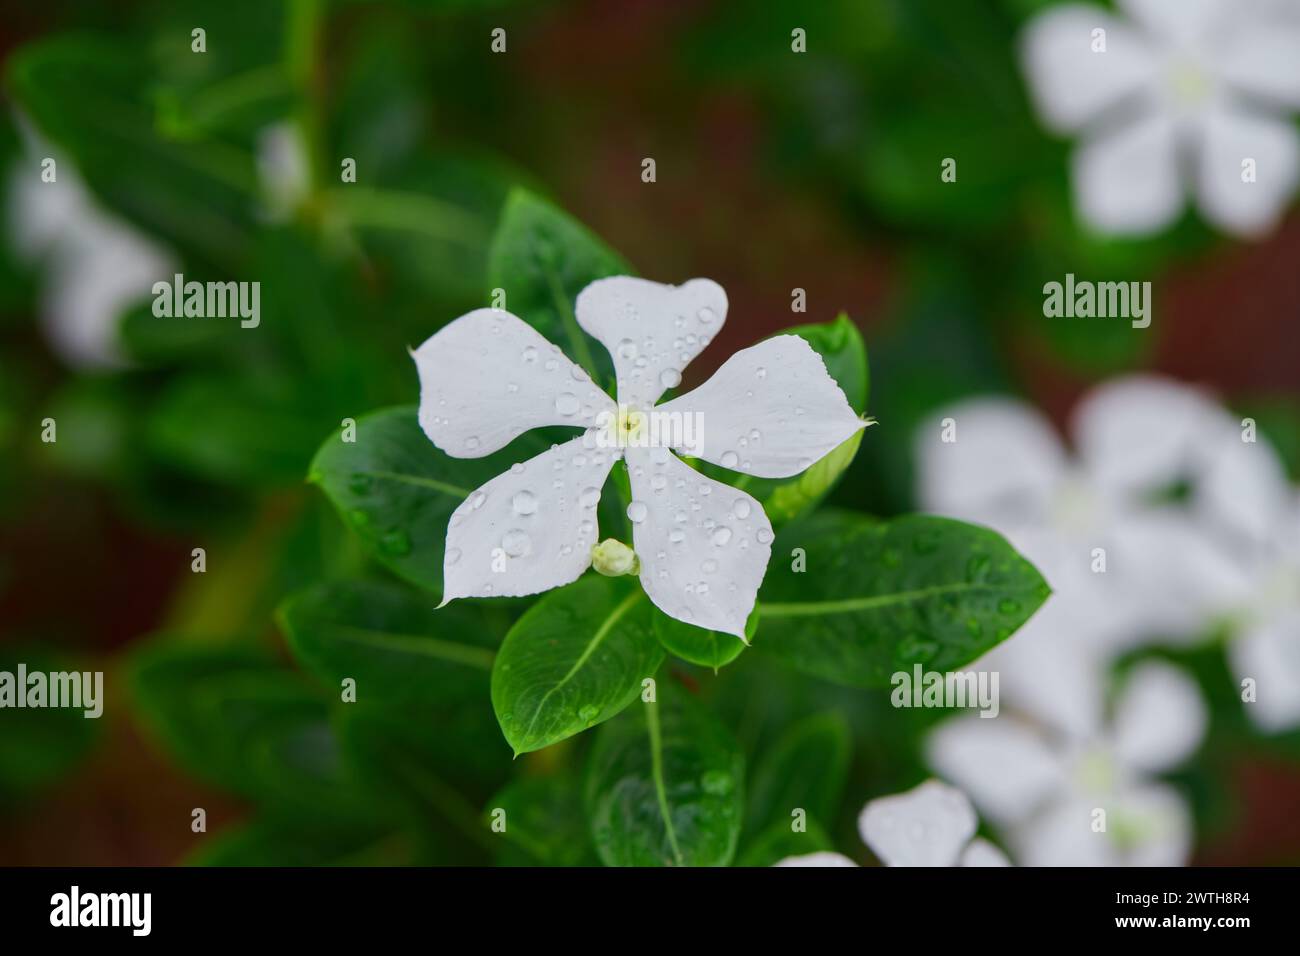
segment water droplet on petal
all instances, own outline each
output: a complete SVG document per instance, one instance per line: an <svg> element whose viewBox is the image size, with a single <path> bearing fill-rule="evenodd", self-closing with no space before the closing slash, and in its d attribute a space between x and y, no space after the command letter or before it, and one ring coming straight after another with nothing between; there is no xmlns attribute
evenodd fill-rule
<svg viewBox="0 0 1300 956"><path fill-rule="evenodd" d="M756 376L760 379L765 379L767 372L765 367L760 366L756 370Z"/></svg>
<svg viewBox="0 0 1300 956"><path fill-rule="evenodd" d="M660 383L664 389L669 389L677 387L681 381L681 375L679 371L670 368L663 371L660 375Z"/></svg>
<svg viewBox="0 0 1300 956"><path fill-rule="evenodd" d="M748 499L740 498L734 502L732 511L736 518L743 519L748 517L751 512L751 505Z"/></svg>
<svg viewBox="0 0 1300 956"><path fill-rule="evenodd" d="M504 534L501 545L506 554L512 557L520 557L528 553L531 548L531 539L527 533L519 529L511 529Z"/></svg>
<svg viewBox="0 0 1300 956"><path fill-rule="evenodd" d="M469 436L464 441L464 447L468 450L474 450L478 448L480 444L480 439L476 436Z"/></svg>
<svg viewBox="0 0 1300 956"><path fill-rule="evenodd" d="M721 457L720 462L723 467L730 468L735 468L739 461L739 457L737 453L733 451L726 451Z"/></svg>
<svg viewBox="0 0 1300 956"><path fill-rule="evenodd" d="M718 546L724 546L731 540L732 532L730 528L725 526L721 526L715 529L711 537L712 542Z"/></svg>
<svg viewBox="0 0 1300 956"><path fill-rule="evenodd" d="M475 510L479 509L485 502L487 495L485 491L479 490L472 494L469 500L470 507Z"/></svg>
<svg viewBox="0 0 1300 956"><path fill-rule="evenodd" d="M445 559L445 566L453 566L460 560L462 553L460 549L452 548L446 552Z"/></svg>
<svg viewBox="0 0 1300 956"><path fill-rule="evenodd" d="M697 313L697 317L700 322L704 324L710 324L715 320L716 316L713 310L709 307L705 306L700 309Z"/></svg>
<svg viewBox="0 0 1300 956"><path fill-rule="evenodd" d="M515 513L519 515L530 515L536 512L538 507L537 497L526 489L515 494L512 499L512 507Z"/></svg>
<svg viewBox="0 0 1300 956"><path fill-rule="evenodd" d="M579 399L571 393L565 392L556 397L555 402L555 408L558 414L566 417L574 415L579 409L580 405Z"/></svg>
<svg viewBox="0 0 1300 956"><path fill-rule="evenodd" d="M617 346L617 354L622 358L631 360L637 356L637 347L635 342L630 339L622 339Z"/></svg>
<svg viewBox="0 0 1300 956"><path fill-rule="evenodd" d="M643 522L646 518L648 514L648 507L642 502L633 500L628 506L627 511L628 518L634 523L638 524Z"/></svg>
<svg viewBox="0 0 1300 956"><path fill-rule="evenodd" d="M598 503L600 498L601 492L599 488L589 487L582 491L579 500L581 505L585 508L590 508L595 507Z"/></svg>
<svg viewBox="0 0 1300 956"><path fill-rule="evenodd" d="M763 544L769 544L773 539L773 533L768 528L764 527L759 529L756 534L757 540Z"/></svg>

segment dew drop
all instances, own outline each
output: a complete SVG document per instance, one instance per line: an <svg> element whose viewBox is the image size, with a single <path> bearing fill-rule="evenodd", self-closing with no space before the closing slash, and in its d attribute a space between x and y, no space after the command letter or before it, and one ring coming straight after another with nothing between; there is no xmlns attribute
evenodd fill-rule
<svg viewBox="0 0 1300 956"><path fill-rule="evenodd" d="M660 383L664 389L669 389L677 387L681 381L681 375L679 371L670 368L663 371L660 375Z"/></svg>
<svg viewBox="0 0 1300 956"><path fill-rule="evenodd" d="M767 374L767 369L761 366L756 369L756 376L760 379L765 379Z"/></svg>
<svg viewBox="0 0 1300 956"><path fill-rule="evenodd" d="M720 526L713 531L711 538L713 544L720 546L724 546L731 540L732 532L730 528L726 526Z"/></svg>
<svg viewBox="0 0 1300 956"><path fill-rule="evenodd" d="M538 502L536 496L527 490L523 490L515 494L512 499L512 508L517 515L530 515L535 513L538 508Z"/></svg>
<svg viewBox="0 0 1300 956"><path fill-rule="evenodd" d="M585 508L591 508L596 506L599 501L601 492L599 488L593 487L587 487L581 493L579 500L580 504Z"/></svg>
<svg viewBox="0 0 1300 956"><path fill-rule="evenodd" d="M747 499L741 498L734 502L732 511L736 518L741 519L747 518L751 512L751 504Z"/></svg>
<svg viewBox="0 0 1300 956"><path fill-rule="evenodd" d="M617 354L622 358L631 360L637 356L637 347L635 342L630 339L622 339L617 346Z"/></svg>
<svg viewBox="0 0 1300 956"><path fill-rule="evenodd" d="M557 413L563 416L568 417L573 415L579 410L580 402L578 398L571 393L565 392L556 397L554 404Z"/></svg>
<svg viewBox="0 0 1300 956"><path fill-rule="evenodd" d="M639 524L645 521L648 514L648 508L643 502L634 500L627 506L627 517L634 523Z"/></svg>
<svg viewBox="0 0 1300 956"><path fill-rule="evenodd" d="M459 562L462 555L461 549L452 548L447 551L445 555L445 566L452 566Z"/></svg>
<svg viewBox="0 0 1300 956"><path fill-rule="evenodd" d="M480 490L473 493L469 500L470 507L475 510L479 509L484 503L487 496L486 492Z"/></svg>
<svg viewBox="0 0 1300 956"><path fill-rule="evenodd" d="M520 557L528 553L531 548L531 539L527 533L519 529L511 529L505 533L502 539L501 546L507 555L514 557Z"/></svg>
<svg viewBox="0 0 1300 956"><path fill-rule="evenodd" d="M773 539L773 533L768 528L764 527L759 529L756 534L757 540L763 544L769 544Z"/></svg>
<svg viewBox="0 0 1300 956"><path fill-rule="evenodd" d="M468 450L474 450L478 448L480 444L480 439L476 436L469 436L464 441L464 447Z"/></svg>
<svg viewBox="0 0 1300 956"><path fill-rule="evenodd" d="M522 358L524 362L530 364L535 362L537 358L537 352L536 348L532 346L527 346L522 353Z"/></svg>
<svg viewBox="0 0 1300 956"><path fill-rule="evenodd" d="M697 317L700 322L707 325L715 321L716 316L713 310L709 307L705 306L698 310Z"/></svg>
<svg viewBox="0 0 1300 956"><path fill-rule="evenodd" d="M723 467L730 468L735 468L739 462L739 457L737 453L733 451L726 451L721 457L720 462Z"/></svg>

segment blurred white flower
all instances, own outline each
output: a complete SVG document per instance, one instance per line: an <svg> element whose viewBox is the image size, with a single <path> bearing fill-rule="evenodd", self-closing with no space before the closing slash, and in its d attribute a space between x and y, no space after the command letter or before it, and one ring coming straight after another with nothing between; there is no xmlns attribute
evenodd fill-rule
<svg viewBox="0 0 1300 956"><path fill-rule="evenodd" d="M999 828L1020 864L1030 866L1170 866L1185 863L1192 841L1191 817L1179 793L1150 777L1178 765L1199 746L1208 718L1197 688L1181 671L1165 663L1149 662L1135 666L1122 690L1110 720L1099 722L1087 735L1063 734L1051 727L1004 714L991 720L963 716L938 726L927 741L930 766L968 792L981 813Z"/></svg>
<svg viewBox="0 0 1300 956"><path fill-rule="evenodd" d="M1244 442L1239 432L1225 435L1212 467L1196 490L1195 504L1203 519L1217 530L1226 553L1239 565L1241 574L1251 585L1231 611L1232 634L1228 648L1230 662L1239 679L1249 678L1255 682L1256 700L1245 705L1247 714L1264 730L1277 731L1300 725L1300 494L1290 485L1276 453L1266 441Z"/></svg>
<svg viewBox="0 0 1300 956"><path fill-rule="evenodd" d="M529 324L501 309L480 309L454 320L413 352L421 383L419 423L434 445L455 458L479 457L500 449L527 430L547 426L575 426L584 433L510 469L471 493L449 519L444 565L444 598L529 595L570 583L591 566L600 493L616 461L626 458L632 499L628 507L642 586L652 602L672 618L741 638L767 566L773 534L760 502L744 492L704 476L671 453L678 450L741 473L776 479L800 473L863 427L817 353L800 336L780 335L733 354L708 381L691 392L656 407L664 392L680 383L682 370L714 337L726 318L727 296L715 282L698 278L676 287L623 276L594 281L576 297L575 322L609 350L617 377L618 405ZM660 427L699 420L700 430Z"/></svg>
<svg viewBox="0 0 1300 956"><path fill-rule="evenodd" d="M1033 100L1046 125L1056 132L1082 136L1071 165L1079 215L1093 228L1109 234L1144 234L1160 230L1178 217L1191 190L1205 219L1226 232L1250 236L1269 231L1284 211L1300 177L1300 140L1289 116L1300 106L1300 28L1294 14L1284 18L1274 4L1236 0L1117 0L1127 19L1100 7L1074 3L1047 8L1030 22L1021 37L1021 57Z"/></svg>
<svg viewBox="0 0 1300 956"><path fill-rule="evenodd" d="M1071 421L1075 453L1068 452L1047 420L1026 403L1004 398L972 399L941 412L917 432L918 500L923 509L990 526L999 531L1039 567L1054 591L1044 606L1020 631L982 660L1000 673L1006 699L1077 730L1095 726L1103 693L1104 670L1115 653L1149 637L1184 640L1204 635L1213 616L1240 602L1250 587L1240 564L1222 549L1187 502L1162 500L1163 494L1208 473L1216 451L1239 434L1226 412L1195 389L1151 376L1134 376L1104 384L1082 398ZM955 441L942 441L944 419L953 421Z"/></svg>
<svg viewBox="0 0 1300 956"><path fill-rule="evenodd" d="M929 866L952 867L1010 866L1008 859L995 845L981 838L972 839L977 829L977 818L969 799L960 790L935 780L929 780L910 791L869 801L858 818L859 832L864 842L886 866ZM857 866L849 857L831 851L784 858L775 866L818 867Z"/></svg>
<svg viewBox="0 0 1300 956"><path fill-rule="evenodd" d="M126 310L150 297L153 283L174 273L174 260L168 251L126 222L103 211L88 192L70 161L61 157L26 129L27 155L10 169L8 233L11 246L24 262L44 265L45 273L41 291L40 316L47 339L62 359L75 367L115 367L123 364L118 337L120 321ZM55 157L57 176L54 182L43 182L41 159Z"/></svg>
<svg viewBox="0 0 1300 956"><path fill-rule="evenodd" d="M310 195L311 175L308 154L299 128L295 123L283 122L266 127L259 133L256 159L263 198L264 214L269 222L287 221Z"/></svg>

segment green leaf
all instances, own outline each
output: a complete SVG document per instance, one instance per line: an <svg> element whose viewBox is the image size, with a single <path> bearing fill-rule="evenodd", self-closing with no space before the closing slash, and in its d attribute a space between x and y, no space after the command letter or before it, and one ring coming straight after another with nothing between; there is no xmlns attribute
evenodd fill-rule
<svg viewBox="0 0 1300 956"><path fill-rule="evenodd" d="M743 475L736 481L734 474L705 465L701 470L750 494L761 503L774 528L778 528L813 509L830 491L852 462L863 439L863 431L859 430L800 474L787 479L763 479ZM869 374L866 350L860 332L846 314L841 313L834 321L791 328L777 334L793 334L804 338L823 359L830 375L841 387L851 407L860 414L865 410L869 387Z"/></svg>
<svg viewBox="0 0 1300 956"><path fill-rule="evenodd" d="M665 655L654 635L649 603L638 585L590 573L568 586L548 593L522 616L508 632L494 663L491 686L492 703L504 736L516 754L539 750L613 717L636 699L646 678L653 678Z"/></svg>
<svg viewBox="0 0 1300 956"><path fill-rule="evenodd" d="M837 683L866 687L887 686L893 673L919 665L934 671L953 670L979 657L1017 630L1051 593L1038 571L994 531L945 518L914 515L879 523L852 513L824 512L784 530L773 545L774 556L760 594L764 626L757 645L800 670ZM806 553L806 571L794 571L785 558L797 547Z"/></svg>
<svg viewBox="0 0 1300 956"><path fill-rule="evenodd" d="M487 694L493 658L492 638L477 607L462 603L434 610L431 600L420 592L398 584L370 581L344 581L319 584L292 597L281 607L279 618L296 658L334 689L347 677L356 680L357 701L386 706L481 698Z"/></svg>
<svg viewBox="0 0 1300 956"><path fill-rule="evenodd" d="M356 442L343 441L342 429L324 442L312 463L308 479L319 485L348 524L377 559L403 579L440 595L447 524L454 509L476 488L541 450L541 439L528 434L497 453L478 459L454 460L436 448L419 427L415 406L402 406L373 412L356 419Z"/></svg>
<svg viewBox="0 0 1300 956"><path fill-rule="evenodd" d="M829 837L815 820L809 819L803 832L792 830L791 821L776 821L742 851L736 865L744 867L764 867L771 866L785 858L805 855L817 852L833 851L834 847Z"/></svg>
<svg viewBox="0 0 1300 956"><path fill-rule="evenodd" d="M148 91L153 77L149 57L142 55L138 44L107 38L62 35L25 46L8 60L7 83L17 102L43 133L66 151L91 189L110 207L160 237L210 261L237 267L253 227L258 189L254 157L249 143L215 139L186 143L162 134Z"/></svg>
<svg viewBox="0 0 1300 956"><path fill-rule="evenodd" d="M86 717L86 708L45 707L36 709L8 710L2 711L3 730L0 734L0 806L14 799L24 797L54 783L71 770L90 752L99 735L100 719ZM71 665L36 648L19 649L6 647L0 655L0 670L16 676L19 662L25 663L27 674L77 671ZM26 693L26 687L15 687L16 694ZM101 693L100 706L104 704Z"/></svg>
<svg viewBox="0 0 1300 956"><path fill-rule="evenodd" d="M655 703L644 703L601 728L591 755L585 791L594 841L602 861L609 866L726 866L734 855L742 820L744 760L738 744L716 718L684 691L664 684Z"/></svg>
<svg viewBox="0 0 1300 956"><path fill-rule="evenodd" d="M574 774L561 773L538 777L524 776L512 782L487 802L488 823L497 809L505 811L505 829L501 835L509 845L520 850L519 854L503 853L498 859L499 864L512 865L523 863L556 866L577 866L596 862L582 805L581 783Z"/></svg>
<svg viewBox="0 0 1300 956"><path fill-rule="evenodd" d="M809 819L828 827L834 822L848 771L852 744L849 726L839 714L830 712L811 716L789 727L760 760L751 779L748 813L750 830L762 830L769 826L790 830L793 810L802 808Z"/></svg>
<svg viewBox="0 0 1300 956"><path fill-rule="evenodd" d="M554 344L559 345L571 359L583 366L596 381L612 380L612 363L603 347L579 328L573 310L577 295L590 282L609 276L634 274L630 266L579 223L543 199L518 188L509 195L489 254L488 275L489 286L506 290L506 309L528 322Z"/></svg>
<svg viewBox="0 0 1300 956"><path fill-rule="evenodd" d="M258 818L250 823L225 829L204 841L185 861L187 865L212 867L329 866L394 866L414 863L412 850L398 835L366 828L322 829L304 828L283 820Z"/></svg>
<svg viewBox="0 0 1300 956"><path fill-rule="evenodd" d="M685 661L716 670L736 659L746 647L735 635L704 629L676 620L655 607L651 612L654 633L664 648ZM757 605L746 622L745 629L746 636L751 642L759 623L759 611Z"/></svg>
<svg viewBox="0 0 1300 956"><path fill-rule="evenodd" d="M343 769L324 697L299 675L252 651L156 644L139 653L132 666L133 697L143 718L169 751L193 773L222 788L287 809L306 818L353 820L366 817L358 792Z"/></svg>

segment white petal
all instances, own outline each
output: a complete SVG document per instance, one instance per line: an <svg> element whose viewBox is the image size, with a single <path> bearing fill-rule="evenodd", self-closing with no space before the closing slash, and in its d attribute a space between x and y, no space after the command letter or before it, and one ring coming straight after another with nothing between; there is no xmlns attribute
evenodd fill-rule
<svg viewBox="0 0 1300 956"><path fill-rule="evenodd" d="M865 425L853 411L838 384L829 376L822 358L798 335L780 335L733 354L708 381L689 393L659 407L655 412L665 415L697 416L697 440L682 451L733 470L765 478L789 477L806 469Z"/></svg>
<svg viewBox="0 0 1300 956"><path fill-rule="evenodd" d="M119 338L119 323L127 309L150 299L153 284L174 275L174 262L168 251L121 220L101 215L97 210L87 206L73 233L64 237L55 247L53 263L43 294L42 320L48 336L65 361L81 367L111 367L123 364Z"/></svg>
<svg viewBox="0 0 1300 956"><path fill-rule="evenodd" d="M1169 116L1155 115L1108 130L1077 148L1072 161L1072 178L1079 217L1091 228L1105 234L1123 235L1148 233L1166 226L1176 218L1184 205L1184 192L1177 163L1175 125Z"/></svg>
<svg viewBox="0 0 1300 956"><path fill-rule="evenodd" d="M918 500L925 510L1000 527L1040 523L1047 515L1055 493L1067 470L1063 446L1049 422L1029 405L1005 398L973 399L948 408L918 429L914 441L918 466ZM952 419L952 432L945 433L945 421ZM949 434L956 440L946 441Z"/></svg>
<svg viewBox="0 0 1300 956"><path fill-rule="evenodd" d="M519 435L534 428L553 425L592 426L600 413L613 414L614 402L592 383L588 375L529 325L504 310L484 308L463 315L434 334L413 352L421 383L419 423L436 446L454 458L477 458L500 449Z"/></svg>
<svg viewBox="0 0 1300 956"><path fill-rule="evenodd" d="M671 617L699 627L733 634L744 641L744 628L766 570L773 536L770 524L760 504L748 494L699 474L664 448L629 448L626 453L633 497L627 513L633 522L634 545L641 564L640 582L653 603Z"/></svg>
<svg viewBox="0 0 1300 956"><path fill-rule="evenodd" d="M1296 65L1300 60L1300 27L1256 18L1239 17L1206 51L1218 74L1240 90L1283 106L1300 107L1300 70Z"/></svg>
<svg viewBox="0 0 1300 956"><path fill-rule="evenodd" d="M785 858L772 865L779 867L855 867L859 866L854 861L843 855L835 852L822 851L809 854Z"/></svg>
<svg viewBox="0 0 1300 956"><path fill-rule="evenodd" d="M1072 436L1091 482L1114 495L1143 495L1164 489L1178 481L1197 477L1209 458L1209 447L1229 421L1223 409L1195 388L1155 376L1137 375L1114 380L1089 392L1078 405L1072 419Z"/></svg>
<svg viewBox="0 0 1300 956"><path fill-rule="evenodd" d="M960 790L931 779L907 792L870 801L859 816L858 827L863 840L883 863L889 866L953 866L975 833L977 820L969 799Z"/></svg>
<svg viewBox="0 0 1300 956"><path fill-rule="evenodd" d="M1108 832L1114 835L1123 834L1123 844L1120 849L1124 865L1135 867L1171 867L1185 865L1191 852L1193 835L1191 816L1184 800L1173 788L1159 784L1145 784L1124 789L1108 812Z"/></svg>
<svg viewBox="0 0 1300 956"><path fill-rule="evenodd" d="M1163 41L1163 45L1177 45L1187 49L1204 49L1228 20L1234 0L1119 0L1120 7L1142 25L1153 38Z"/></svg>
<svg viewBox="0 0 1300 956"><path fill-rule="evenodd" d="M1278 532L1291 506L1291 491L1282 462L1271 444L1259 435L1254 442L1243 441L1241 429L1229 427L1216 434L1208 450L1211 464L1194 489L1194 500L1197 512L1213 522L1253 543L1267 542Z"/></svg>
<svg viewBox="0 0 1300 956"><path fill-rule="evenodd" d="M596 510L601 490L618 455L609 450L589 447L581 436L544 452L489 481L466 498L449 519L444 563L444 602L461 597L518 596L534 594L575 581L591 563L591 550L598 537Z"/></svg>
<svg viewBox="0 0 1300 956"><path fill-rule="evenodd" d="M1153 772L1167 770L1182 762L1199 746L1207 725L1206 708L1196 684L1179 669L1171 665L1155 661L1139 664L1129 675L1117 704L1113 725L1117 755L1128 767Z"/></svg>
<svg viewBox="0 0 1300 956"><path fill-rule="evenodd" d="M1050 806L1043 812L1016 829L1011 835L1010 841L1020 865L1028 867L1059 866L1111 866L1117 863L1116 850L1108 833L1093 831L1094 812L1098 807L1098 801L1073 795Z"/></svg>
<svg viewBox="0 0 1300 956"><path fill-rule="evenodd" d="M982 838L977 838L970 843L962 853L958 865L962 867L1008 867L1012 866L1011 862L1001 850L989 841Z"/></svg>
<svg viewBox="0 0 1300 956"><path fill-rule="evenodd" d="M998 673L1000 699L1004 706L1028 713L1038 721L1071 739L1085 739L1101 728L1104 669L1109 643L1101 632L1102 623L1094 624L1089 614L1106 606L1095 589L1072 592L1056 590L1046 603L1016 634L979 660L979 669Z"/></svg>
<svg viewBox="0 0 1300 956"><path fill-rule="evenodd" d="M1025 817L1063 784L1063 768L1057 757L1034 731L1006 715L995 718L964 717L946 722L932 731L927 742L927 755L930 766L965 791L985 816L996 823L1010 823Z"/></svg>
<svg viewBox="0 0 1300 956"><path fill-rule="evenodd" d="M1227 232L1248 237L1260 236L1272 230L1285 211L1300 179L1300 137L1289 119L1254 114L1239 108L1228 107L1211 109L1200 120L1201 150L1197 172L1197 195L1199 206L1206 219ZM1243 182L1243 161L1254 160L1255 178L1253 182Z"/></svg>
<svg viewBox="0 0 1300 956"><path fill-rule="evenodd" d="M1278 732L1300 725L1300 609L1276 614L1253 625L1229 644L1229 653L1234 672L1239 680L1249 678L1255 681L1256 700L1242 703L1246 713L1258 727L1268 732Z"/></svg>
<svg viewBox="0 0 1300 956"><path fill-rule="evenodd" d="M677 287L637 278L621 276L598 280L585 287L576 299L575 314L580 326L604 345L613 358L617 379L618 402L634 408L649 409L667 389L678 385L682 371L716 335L725 321L728 304L724 289L709 279L693 279Z"/></svg>
<svg viewBox="0 0 1300 956"><path fill-rule="evenodd" d="M1158 60L1147 39L1128 24L1094 5L1066 5L1050 8L1034 18L1025 29L1020 42L1021 60L1035 104L1047 125L1060 132L1071 132L1094 119L1104 110L1141 91L1155 77ZM1106 51L1093 52L1093 30L1106 30Z"/></svg>
<svg viewBox="0 0 1300 956"><path fill-rule="evenodd" d="M1120 590L1114 599L1124 602L1133 636L1189 641L1206 638L1215 621L1248 599L1254 585L1249 566L1181 508L1153 507L1121 514L1108 534L1108 568L1105 577Z"/></svg>

